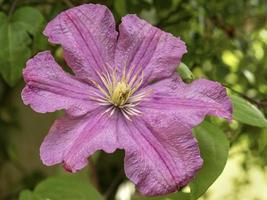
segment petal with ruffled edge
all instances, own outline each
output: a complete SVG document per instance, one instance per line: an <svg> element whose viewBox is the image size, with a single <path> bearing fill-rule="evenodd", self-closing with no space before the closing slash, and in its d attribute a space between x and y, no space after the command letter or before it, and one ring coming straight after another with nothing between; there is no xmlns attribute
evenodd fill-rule
<svg viewBox="0 0 267 200"><path fill-rule="evenodd" d="M121 69L127 64L128 69L135 65L135 72L141 67L143 71L145 76L144 80L147 82L156 80L168 77L173 74L173 73L180 62L181 58L186 51L186 47L183 41L169 33L164 32L157 28L142 20L135 15L128 15L122 18L122 22L119 27L119 33L120 33L116 49L115 58L116 65L120 66Z"/></svg>
<svg viewBox="0 0 267 200"><path fill-rule="evenodd" d="M56 62L50 52L46 51L38 54L33 58L28 61L26 67L23 71L23 75L26 85L22 92L22 99L24 104L32 106L30 107L37 112L45 113L46 112L52 112L56 110L65 109L72 115L82 115L99 106L90 99L92 92L98 92L93 87L89 85L78 80L69 74L66 73Z"/></svg>
<svg viewBox="0 0 267 200"><path fill-rule="evenodd" d="M152 196L159 195L163 195L168 193L177 191L188 183L202 165L202 160L200 156L199 149L196 141L193 137L189 128L182 124L178 124L172 121L166 121L158 124L158 120L162 120L160 116L150 116L151 121L147 121L140 119L135 119L131 122L126 120L124 123L120 123L120 132L127 132L128 138L124 140L125 158L125 171L128 178L135 183L138 189L142 194Z"/></svg>
<svg viewBox="0 0 267 200"><path fill-rule="evenodd" d="M203 79L196 80L189 84L185 84L177 74L167 79L160 81L149 86L153 91L153 93L147 101L144 101L140 106L143 113L151 113L156 112L160 115L163 115L168 118L170 117L178 123L182 123L186 124L191 127L193 127L201 123L206 115L212 115L225 118L231 121L232 117L232 105L230 100L227 95L226 90L220 83Z"/></svg>
<svg viewBox="0 0 267 200"><path fill-rule="evenodd" d="M95 70L101 71L101 70L106 63L113 65L115 48L117 39L117 33L115 29L115 23L113 15L107 7L102 5L84 4L67 10L61 13L50 22L45 29L44 34L48 37L50 42L57 44L61 44L64 50L64 56L67 63L73 70L78 77L86 79L91 78L94 74L96 79L98 78L95 73Z"/></svg>
<svg viewBox="0 0 267 200"><path fill-rule="evenodd" d="M117 128L117 115L114 115L110 118L109 115L103 115L103 110L98 109L87 115L77 118L72 117L67 115L55 121L48 134L45 138L41 146L40 151L40 155L42 160L44 164L48 165L52 165L60 163L64 163L64 168L71 172L75 172L83 168L88 162L87 158L91 155L98 150L103 150L108 153L112 153L116 149L120 147L117 139L118 135L116 134Z"/></svg>
<svg viewBox="0 0 267 200"><path fill-rule="evenodd" d="M177 124L169 122L168 124L160 127L155 124L138 119L130 121L124 119L121 113L117 112L112 116L106 115L102 115L103 110L96 110L86 116L75 118L68 116L64 116L55 122L41 145L40 152L41 158L44 164L51 165L63 163L66 170L73 172L82 169L88 162L87 158L92 155L95 151L100 150L111 153L117 149L125 149L125 170L126 174L137 186L140 191L146 195L161 195L176 191L190 180L202 164L202 159L200 158L198 146L189 129L185 126L177 126Z"/></svg>
<svg viewBox="0 0 267 200"><path fill-rule="evenodd" d="M191 129L202 121L207 114L211 114L231 120L232 114L232 109L230 101L226 94L225 88L218 83L202 79L194 81L192 84L184 84L178 75L173 75L172 77L155 83L150 86L153 90L153 94L139 105L139 109L143 112L141 118L136 117L132 122L125 122L127 131L132 139L136 143L128 143L128 146L124 147L126 152L125 165L125 170L127 175L137 186L140 191L146 195L161 195L176 191L183 186L187 185L201 167L202 163L197 143L191 133Z"/></svg>

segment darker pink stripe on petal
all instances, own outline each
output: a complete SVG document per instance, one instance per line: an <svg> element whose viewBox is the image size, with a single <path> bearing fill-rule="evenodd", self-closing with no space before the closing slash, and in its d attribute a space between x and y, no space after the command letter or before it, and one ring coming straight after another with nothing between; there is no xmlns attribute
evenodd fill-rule
<svg viewBox="0 0 267 200"><path fill-rule="evenodd" d="M41 145L40 152L41 158L44 164L48 165L52 165L56 164L63 163L66 170L71 172L75 172L83 168L88 162L87 158L91 155L98 150L103 150L109 153L113 152L118 148L120 148L120 144L118 143L116 134L117 126L117 119L116 115L111 117L103 115L104 109L97 109L91 114L77 118L74 118L67 115L57 120L56 121Z"/></svg>
<svg viewBox="0 0 267 200"><path fill-rule="evenodd" d="M38 54L33 58L28 61L26 67L23 71L23 75L26 85L22 92L22 98L24 103L31 106L34 111L43 113L46 112L52 112L56 110L65 109L72 115L81 115L86 113L93 109L95 109L98 105L91 101L90 97L95 89L91 86L78 80L69 74L63 71L61 67L56 63L50 52L46 51Z"/></svg>
<svg viewBox="0 0 267 200"><path fill-rule="evenodd" d="M188 125L188 126L193 127L197 125L203 121L206 115L213 115L225 118L231 121L232 117L232 105L230 99L227 95L226 90L220 83L207 80L203 79L195 80L190 84L186 84L181 81L178 75L173 75L172 77L158 82L149 86L154 91L149 100L143 102L140 106L144 113L149 112L158 112L159 115L166 113L166 115L172 116L174 121L181 122Z"/></svg>
<svg viewBox="0 0 267 200"><path fill-rule="evenodd" d="M114 63L114 59L115 47L117 39L117 33L115 29L115 23L112 14L107 7L100 5L86 4L68 10L60 14L49 23L43 33L48 37L50 42L62 45L66 61L79 78L87 79L92 77L96 78L95 70L101 71L106 63L113 65Z"/></svg>
<svg viewBox="0 0 267 200"><path fill-rule="evenodd" d="M120 66L122 68L126 63L128 67L135 66L137 71L141 67L144 71L146 83L160 79L166 78L173 74L173 73L178 66L184 53L186 53L186 47L183 41L176 37L157 28L142 20L135 15L128 15L122 19L122 23L119 27L119 31L120 33L116 49L115 58L116 65Z"/></svg>
<svg viewBox="0 0 267 200"><path fill-rule="evenodd" d="M153 196L158 195L162 195L177 191L188 183L200 168L202 165L202 159L201 159L197 143L191 134L191 130L181 124L170 123L171 121L165 124L164 120L160 124L161 116L150 115L146 113L151 117L145 121L141 120L134 120L133 123L126 121L124 127L124 132L128 132L128 138L127 142L124 142L125 154L125 170L126 174L136 185L139 191L145 195Z"/></svg>

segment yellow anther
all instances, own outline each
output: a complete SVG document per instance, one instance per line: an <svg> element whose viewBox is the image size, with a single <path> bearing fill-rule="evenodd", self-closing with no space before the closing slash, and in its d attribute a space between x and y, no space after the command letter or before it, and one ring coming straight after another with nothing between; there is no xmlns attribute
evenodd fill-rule
<svg viewBox="0 0 267 200"><path fill-rule="evenodd" d="M111 99L115 106L121 106L126 103L129 97L129 95L131 90L130 86L124 81L122 80L118 82L115 87L112 93L111 98Z"/></svg>

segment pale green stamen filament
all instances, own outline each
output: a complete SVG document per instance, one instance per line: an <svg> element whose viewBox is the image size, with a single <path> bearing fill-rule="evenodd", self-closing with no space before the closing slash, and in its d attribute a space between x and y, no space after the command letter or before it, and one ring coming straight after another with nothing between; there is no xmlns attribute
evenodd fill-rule
<svg viewBox="0 0 267 200"><path fill-rule="evenodd" d="M101 81L103 86L94 81L92 81L94 85L98 88L102 95L97 94L97 96L91 99L96 101L100 105L108 106L104 113L108 113L111 115L113 115L116 109L119 109L124 116L129 120L131 120L131 116L138 115L142 113L136 107L144 97L146 97L152 91L137 92L143 82L143 77L144 75L140 67L134 75L133 72L135 67L131 67L126 73L126 68L125 66L120 77L118 77L118 71L117 67L111 70L105 69L105 73L101 73L97 72L98 75Z"/></svg>

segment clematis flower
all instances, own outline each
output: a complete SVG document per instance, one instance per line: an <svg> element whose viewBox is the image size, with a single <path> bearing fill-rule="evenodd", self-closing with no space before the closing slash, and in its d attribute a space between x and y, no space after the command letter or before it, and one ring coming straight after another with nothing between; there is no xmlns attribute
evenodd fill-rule
<svg viewBox="0 0 267 200"><path fill-rule="evenodd" d="M86 4L62 12L49 23L43 32L53 44L59 44L63 47L65 61L72 70L74 75L65 72L57 63L49 51L41 52L28 61L23 73L26 85L22 92L22 98L25 104L30 106L36 112L44 113L64 109L66 114L55 121L40 148L41 161L48 166L63 163L65 169L71 172L75 172L86 166L88 162L88 157L98 150L102 150L108 153L112 153L117 149L123 149L125 153L125 172L128 177L144 195L161 195L176 191L187 184L201 167L203 162L201 158L197 142L192 135L192 128L201 123L206 115L214 115L231 120L231 104L224 88L219 83L202 79L196 80L189 84L184 83L175 71L186 51L185 43L180 39L153 26L134 15L128 15L123 17L117 33L114 20L110 11L103 5Z"/></svg>

